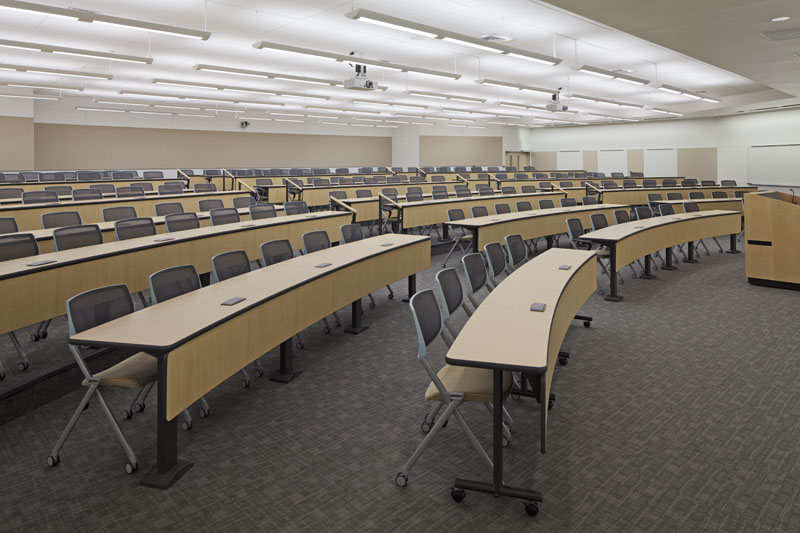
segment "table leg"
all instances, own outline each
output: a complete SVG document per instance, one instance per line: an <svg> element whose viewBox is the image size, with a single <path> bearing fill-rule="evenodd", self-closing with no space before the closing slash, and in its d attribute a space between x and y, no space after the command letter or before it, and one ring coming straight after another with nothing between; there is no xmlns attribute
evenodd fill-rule
<svg viewBox="0 0 800 533"><path fill-rule="evenodd" d="M449 233L449 227L446 223L442 223L442 237L439 242L446 242L451 240Z"/></svg>
<svg viewBox="0 0 800 533"><path fill-rule="evenodd" d="M638 277L642 279L648 280L656 278L652 273L652 256L649 254L644 257L644 273Z"/></svg>
<svg viewBox="0 0 800 533"><path fill-rule="evenodd" d="M698 261L695 257L695 246L694 241L690 241L686 244L688 244L688 256L684 261L684 262L689 263L697 263Z"/></svg>
<svg viewBox="0 0 800 533"><path fill-rule="evenodd" d="M546 238L546 250L548 250L552 247L553 241L553 239L551 235L548 235L544 238Z"/></svg>
<svg viewBox="0 0 800 533"><path fill-rule="evenodd" d="M367 326L362 326L362 303L361 298L351 303L351 322L350 326L344 329L345 332L354 334L358 334L369 328Z"/></svg>
<svg viewBox="0 0 800 533"><path fill-rule="evenodd" d="M185 474L192 466L191 462L178 460L177 445L177 417L167 421L166 410L166 401L167 365L168 353L158 357L157 406L157 464L150 469L141 482L142 486L166 490Z"/></svg>
<svg viewBox="0 0 800 533"><path fill-rule="evenodd" d="M730 237L730 245L729 250L725 252L727 253L734 254L738 254L742 252L738 250L737 251L737 246L736 244L737 240L737 235L735 234L731 234Z"/></svg>
<svg viewBox="0 0 800 533"><path fill-rule="evenodd" d="M302 373L302 371L296 371L293 367L293 350L292 337L287 340L282 342L280 346L280 365L279 370L273 373L269 379L272 381L283 383L288 383L292 381Z"/></svg>
<svg viewBox="0 0 800 533"><path fill-rule="evenodd" d="M413 274L408 277L408 297L403 299L404 302L408 302L412 296L416 293L416 276L417 275Z"/></svg>
<svg viewBox="0 0 800 533"><path fill-rule="evenodd" d="M662 270L675 270L677 269L673 264L672 260L673 254L671 247L665 248L665 264L662 268Z"/></svg>
<svg viewBox="0 0 800 533"><path fill-rule="evenodd" d="M610 280L610 294L605 296L605 300L617 302L621 301L623 298L618 295L618 287L616 259L616 244L612 244L610 248L609 274Z"/></svg>

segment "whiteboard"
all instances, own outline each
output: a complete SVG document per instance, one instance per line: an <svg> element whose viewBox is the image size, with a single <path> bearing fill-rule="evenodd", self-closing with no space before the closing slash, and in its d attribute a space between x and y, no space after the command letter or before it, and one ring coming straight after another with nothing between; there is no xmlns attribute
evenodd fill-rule
<svg viewBox="0 0 800 533"><path fill-rule="evenodd" d="M583 170L583 153L579 149L574 151L557 151L557 170Z"/></svg>
<svg viewBox="0 0 800 533"><path fill-rule="evenodd" d="M748 147L748 169L747 174L748 182L753 184L787 186L800 186L800 145L796 144L776 145L752 146Z"/></svg>
<svg viewBox="0 0 800 533"><path fill-rule="evenodd" d="M644 172L645 177L678 177L677 164L677 149L669 149L646 149L643 154Z"/></svg>
<svg viewBox="0 0 800 533"><path fill-rule="evenodd" d="M598 172L604 173L609 178L612 172L620 172L627 176L628 175L627 162L627 154L626 150L599 150L598 155Z"/></svg>

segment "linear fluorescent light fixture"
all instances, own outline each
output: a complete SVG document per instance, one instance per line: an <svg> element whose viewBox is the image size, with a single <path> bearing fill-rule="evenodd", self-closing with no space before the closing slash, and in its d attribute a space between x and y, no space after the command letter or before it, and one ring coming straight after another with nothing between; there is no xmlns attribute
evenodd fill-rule
<svg viewBox="0 0 800 533"><path fill-rule="evenodd" d="M62 55L69 55L134 63L147 64L151 64L153 60L152 58L143 57L96 51L65 47L55 45L0 39L0 47L29 50Z"/></svg>
<svg viewBox="0 0 800 533"><path fill-rule="evenodd" d="M230 74L253 77L266 78L278 80L299 82L312 84L334 86L341 86L343 82L336 80L312 77L298 76L280 73L265 71L260 71L205 64L197 64L193 66L194 70Z"/></svg>
<svg viewBox="0 0 800 533"><path fill-rule="evenodd" d="M0 70L4 70L31 73L55 75L69 77L110 80L114 77L111 75L71 70L55 69L43 67L9 64L2 63L4 64L0 64Z"/></svg>
<svg viewBox="0 0 800 533"><path fill-rule="evenodd" d="M53 90L60 91L81 92L85 89L81 87L63 87L58 85L50 84L38 83L16 82L9 81L0 83L0 85L17 88L40 89Z"/></svg>
<svg viewBox="0 0 800 533"><path fill-rule="evenodd" d="M612 79L640 86L646 85L651 81L645 79L632 76L587 65L583 65L577 69L581 72L608 79Z"/></svg>
<svg viewBox="0 0 800 533"><path fill-rule="evenodd" d="M658 89L658 90L672 94L680 95L683 91L682 90L675 87L670 86L666 85L661 85Z"/></svg>
<svg viewBox="0 0 800 533"><path fill-rule="evenodd" d="M484 111L467 110L458 108L443 107L440 109L444 112L461 113L472 115L492 115L492 113Z"/></svg>
<svg viewBox="0 0 800 533"><path fill-rule="evenodd" d="M415 104L389 102L361 99L353 99L352 103L356 104L371 105L376 105L393 107L415 109L426 109L429 107L425 105Z"/></svg>
<svg viewBox="0 0 800 533"><path fill-rule="evenodd" d="M426 97L430 98L469 102L478 103L484 103L487 101L482 98L471 97L449 94L433 92L411 90L406 93L412 96Z"/></svg>
<svg viewBox="0 0 800 533"><path fill-rule="evenodd" d="M211 36L210 32L203 31L131 19L107 15L76 9L51 6L16 0L0 0L0 8L26 12L36 13L41 15L72 19L77 21L110 25L169 35L202 40L206 40Z"/></svg>
<svg viewBox="0 0 800 533"><path fill-rule="evenodd" d="M559 64L561 59L554 57L476 38L466 35L388 15L365 9L357 9L344 15L348 18L418 35L472 48L478 49L551 66Z"/></svg>
<svg viewBox="0 0 800 533"><path fill-rule="evenodd" d="M513 102L499 101L497 105L505 107L530 110L535 109L534 107L526 104L517 103ZM499 116L497 113L493 115Z"/></svg>
<svg viewBox="0 0 800 533"><path fill-rule="evenodd" d="M550 95L555 94L554 90L539 87L531 86L524 84L491 79L482 78L482 79L475 80L476 83L484 85L493 86L504 88L509 88L533 92Z"/></svg>
<svg viewBox="0 0 800 533"><path fill-rule="evenodd" d="M663 84L657 89L665 92L681 96L695 100L701 100L706 101L712 103L720 103L720 100L715 99L706 97L693 93L689 91L672 85Z"/></svg>
<svg viewBox="0 0 800 533"><path fill-rule="evenodd" d="M683 114L662 109L656 108L652 108L651 111L657 113L661 114L665 114L673 116L683 116Z"/></svg>
<svg viewBox="0 0 800 533"><path fill-rule="evenodd" d="M0 93L0 97L7 98L29 99L38 100L60 100L60 98L55 96L49 96L29 94L20 94L4 93Z"/></svg>
<svg viewBox="0 0 800 533"><path fill-rule="evenodd" d="M259 101L234 98L221 98L202 96L193 96L170 94L154 93L143 91L137 91L119 90L120 95L142 96L169 99L196 101L202 101L221 102L237 104L246 104L275 107L281 107L286 104L281 103L263 102Z"/></svg>
<svg viewBox="0 0 800 533"><path fill-rule="evenodd" d="M218 90L226 90L268 95L276 95L278 92L268 90L252 88L214 84L179 80L175 80L159 78L154 78L152 81L153 84L160 85L191 88L196 88Z"/></svg>
<svg viewBox="0 0 800 533"><path fill-rule="evenodd" d="M247 120L266 121L271 121L272 119L264 117L256 117L240 116L242 117L238 117L242 120Z"/></svg>
<svg viewBox="0 0 800 533"><path fill-rule="evenodd" d="M410 72L434 76L447 78L455 80L460 79L461 75L442 71L413 67L411 66L352 56L304 48L264 41L255 42L253 47L257 49L268 49L341 62L362 64L380 68L384 68L401 72Z"/></svg>
<svg viewBox="0 0 800 533"><path fill-rule="evenodd" d="M119 109L101 108L78 106L73 109L81 111L104 112L125 113L127 110Z"/></svg>
<svg viewBox="0 0 800 533"><path fill-rule="evenodd" d="M602 104L618 106L623 108L634 109L643 109L645 105L636 104L601 98L586 95L576 94L570 94L567 98L583 101Z"/></svg>

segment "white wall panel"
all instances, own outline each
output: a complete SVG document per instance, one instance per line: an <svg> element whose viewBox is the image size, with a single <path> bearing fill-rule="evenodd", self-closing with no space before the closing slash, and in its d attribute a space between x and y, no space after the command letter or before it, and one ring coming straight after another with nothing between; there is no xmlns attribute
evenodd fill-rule
<svg viewBox="0 0 800 533"><path fill-rule="evenodd" d="M598 153L598 172L605 173L606 176L610 176L612 172L621 172L628 176L627 161L627 151L623 149L614 149L610 150L606 149L601 149Z"/></svg>
<svg viewBox="0 0 800 533"><path fill-rule="evenodd" d="M670 148L652 148L644 150L644 175L650 177L668 177L677 176L677 150Z"/></svg>

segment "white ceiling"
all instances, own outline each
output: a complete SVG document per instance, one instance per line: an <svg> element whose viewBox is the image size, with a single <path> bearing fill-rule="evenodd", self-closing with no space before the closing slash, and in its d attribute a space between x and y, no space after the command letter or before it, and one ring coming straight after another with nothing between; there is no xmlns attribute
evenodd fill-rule
<svg viewBox="0 0 800 533"><path fill-rule="evenodd" d="M651 28L661 20L693 19L691 0L647 1L647 6L676 4L676 8L649 12L639 7L647 0L557 0L553 2L579 11L591 9L599 23L541 2L521 0L426 0L341 2L336 0L208 0L142 0L122 3L97 0L48 1L46 5L84 9L117 16L210 31L210 40L202 41L0 9L0 34L3 38L154 58L150 66L0 47L0 63L6 63L111 74L112 80L85 80L48 75L0 71L0 83L15 82L84 86L81 106L135 108L94 103L95 99L163 103L169 100L140 96L119 95L119 90L198 97L231 98L285 104L277 113L334 114L305 109L306 105L380 111L379 119L417 121L421 119L396 115L453 118L459 114L443 112L442 107L521 116L517 118L462 114L474 127L498 121L516 124L546 125L549 119L583 123L603 120L588 113L635 119L665 117L651 111L652 106L688 116L708 115L722 109L788 97L780 89L798 94L798 77L782 85L762 72L731 65L736 74L713 65L702 49L685 50L679 37L671 37L669 49L605 25L620 19L635 33L642 29L627 18L609 16L601 6L639 11L638 22L649 20ZM366 58L461 74L458 80L369 68L370 78L389 88L385 91L360 92L330 87L193 70L197 63L339 80L353 76L347 64L271 50L256 50L252 44L262 40L341 54L354 51ZM541 65L345 18L344 14L355 8L363 8L476 37L492 33L512 37L511 46L564 59L558 66ZM561 103L580 113L567 115L497 106L497 101L544 105L547 95L475 84L481 77L541 87L647 106L636 110L563 98ZM156 78L329 96L326 102L197 88L193 89L152 84ZM633 76L652 80L645 88L577 72L582 64L608 69L628 69ZM487 99L484 104L437 100L405 94L410 90L446 93ZM354 98L429 105L428 109L415 111L351 103ZM267 106L227 104L211 101L200 104L204 108L238 108L247 116L267 117ZM697 101L655 89L663 83L721 100L720 104ZM711 0L725 14L727 5L765 3L741 0ZM334 120L355 122L356 113ZM327 119L298 117L316 124ZM22 93L22 89L2 88L2 92ZM75 99L66 99L62 105L75 107ZM657 32L660 40L670 32Z"/></svg>

